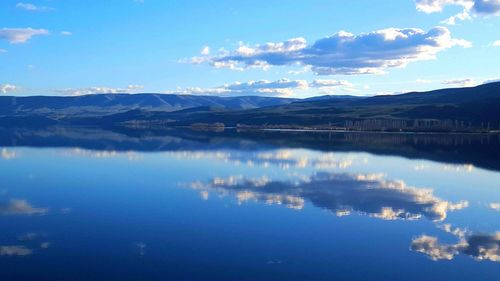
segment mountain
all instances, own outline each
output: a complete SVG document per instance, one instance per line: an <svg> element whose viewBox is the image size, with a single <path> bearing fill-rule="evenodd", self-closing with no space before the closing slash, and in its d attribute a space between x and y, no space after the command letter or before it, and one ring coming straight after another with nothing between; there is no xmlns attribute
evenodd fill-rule
<svg viewBox="0 0 500 281"><path fill-rule="evenodd" d="M133 95L100 95L77 97L38 97L16 98L8 97L0 100L0 123L12 126L26 126L39 123L47 125L121 126L142 128L188 126L209 127L213 124L246 128L314 128L318 129L341 128L356 130L413 131L490 131L500 129L500 81L474 87L443 89L426 92L413 92L404 94L367 97L337 96L325 96L307 99L288 99L253 97L221 97L158 95L153 94Z"/></svg>
<svg viewBox="0 0 500 281"><path fill-rule="evenodd" d="M294 99L252 96L230 97L205 96L164 94L94 94L96 95L73 96L64 97L52 96L39 96L19 97L5 96L0 98L0 116L28 115L57 116L95 116L123 112L136 109L166 111L174 111L188 108L203 107L207 106L216 108L237 109L249 109L270 106L283 105L297 100Z"/></svg>
<svg viewBox="0 0 500 281"><path fill-rule="evenodd" d="M290 128L313 127L317 128L338 127L347 127L351 129L370 130L395 130L444 131L455 130L462 131L495 129L500 126L500 83L496 82L475 87L463 88L444 89L425 92L414 92L405 94L356 98L325 98L317 100L299 100L287 104L242 110L202 107L190 110L184 110L169 112L133 111L103 118L98 122L109 123L128 123L156 125L187 126L197 123L223 123L227 126L245 125L272 128Z"/></svg>

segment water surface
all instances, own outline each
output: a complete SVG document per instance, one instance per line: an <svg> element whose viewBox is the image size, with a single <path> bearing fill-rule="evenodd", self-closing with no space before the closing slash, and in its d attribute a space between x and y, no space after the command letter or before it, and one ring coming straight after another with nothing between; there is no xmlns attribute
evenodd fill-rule
<svg viewBox="0 0 500 281"><path fill-rule="evenodd" d="M89 129L57 128L53 130L0 130L0 280L339 280L497 280L500 273L500 143L498 136L474 135L433 135L297 133L291 132L118 132Z"/></svg>

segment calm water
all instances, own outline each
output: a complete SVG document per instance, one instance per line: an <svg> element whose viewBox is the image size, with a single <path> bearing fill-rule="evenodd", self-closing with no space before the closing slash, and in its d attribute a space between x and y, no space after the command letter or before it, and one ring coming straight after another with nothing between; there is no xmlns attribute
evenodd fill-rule
<svg viewBox="0 0 500 281"><path fill-rule="evenodd" d="M0 280L65 280L348 280L500 280L500 142L498 136L467 136L299 133L172 132L162 133L109 132L89 129L77 130L60 128L52 130L0 130Z"/></svg>

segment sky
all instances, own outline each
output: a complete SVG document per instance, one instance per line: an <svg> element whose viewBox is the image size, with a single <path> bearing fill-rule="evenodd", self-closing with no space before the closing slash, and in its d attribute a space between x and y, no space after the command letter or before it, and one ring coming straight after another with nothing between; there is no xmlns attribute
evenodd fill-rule
<svg viewBox="0 0 500 281"><path fill-rule="evenodd" d="M247 95L274 96L301 98L319 95L377 95L476 85L500 79L500 0L271 0L237 1L231 0L209 1L155 0L25 0L0 0L0 95L20 96L33 95L77 95L103 93L168 93L230 96Z"/></svg>

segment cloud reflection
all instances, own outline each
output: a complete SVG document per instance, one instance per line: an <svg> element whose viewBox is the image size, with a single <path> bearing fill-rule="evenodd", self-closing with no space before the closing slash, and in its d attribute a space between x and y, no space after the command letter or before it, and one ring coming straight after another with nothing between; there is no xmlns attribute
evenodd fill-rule
<svg viewBox="0 0 500 281"><path fill-rule="evenodd" d="M48 208L40 208L32 206L29 202L23 199L11 199L5 203L0 202L0 215L5 215L3 216L10 215L44 215L48 212Z"/></svg>
<svg viewBox="0 0 500 281"><path fill-rule="evenodd" d="M15 151L12 151L5 148L2 148L0 151L0 158L7 160L13 159L16 158L17 155Z"/></svg>
<svg viewBox="0 0 500 281"><path fill-rule="evenodd" d="M500 203L490 203L489 206L491 209L498 211L500 211Z"/></svg>
<svg viewBox="0 0 500 281"><path fill-rule="evenodd" d="M339 159L335 153L323 153L318 155L302 153L289 149L279 149L281 150L246 153L227 151L218 151L214 152L206 151L187 151L173 152L174 156L191 159L212 159L237 165L246 165L250 167L257 166L264 167L275 166L285 170L292 168L305 168L309 167L317 169L338 169L350 167L353 163L353 159L344 157Z"/></svg>
<svg viewBox="0 0 500 281"><path fill-rule="evenodd" d="M265 202L269 204L282 204L295 209L302 209L306 201L312 202L315 206L327 209L339 216L349 215L353 212L387 220L394 220L398 219L409 220L419 219L423 216L435 221L441 221L445 219L449 211L459 210L468 206L468 201L462 201L455 204L435 197L430 189L419 188L408 186L402 181L385 180L381 175L365 174L330 173L323 172L315 174L308 178L295 181L273 181L264 177L253 179L240 177L214 178L210 183L194 182L190 186L201 191L215 191L223 195L228 194L234 195L240 203L251 200Z"/></svg>
<svg viewBox="0 0 500 281"><path fill-rule="evenodd" d="M451 260L460 254L470 256L479 261L486 260L497 262L500 262L500 231L493 234L476 234L460 238L458 243L454 244L443 244L439 242L437 237L423 235L413 240L411 246L411 250L423 253L433 260Z"/></svg>
<svg viewBox="0 0 500 281"><path fill-rule="evenodd" d="M27 256L32 254L33 252L32 250L24 246L16 245L10 245L8 246L0 246L0 256Z"/></svg>

